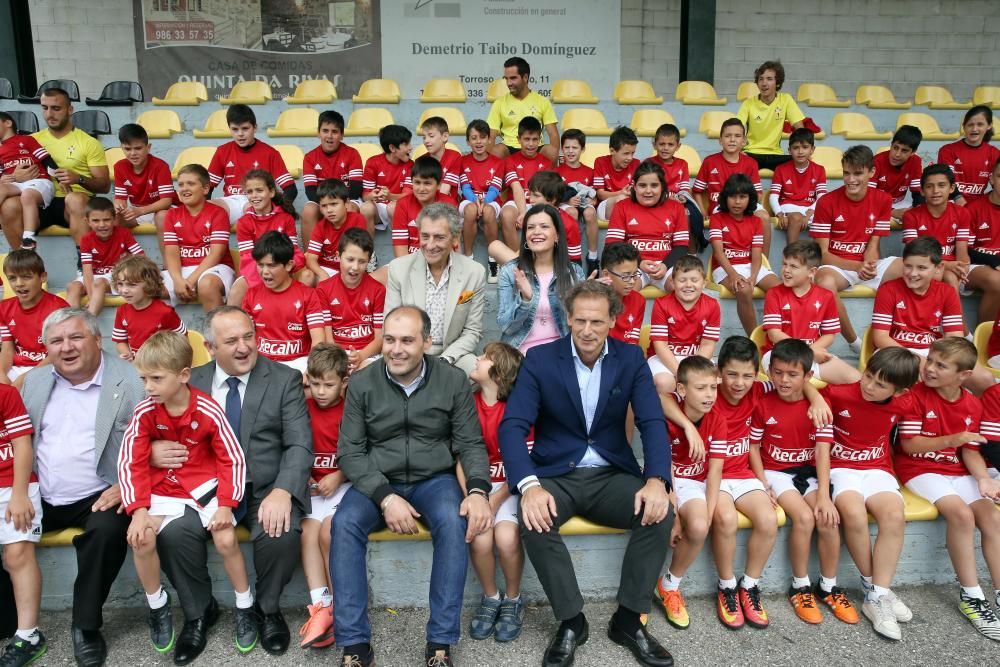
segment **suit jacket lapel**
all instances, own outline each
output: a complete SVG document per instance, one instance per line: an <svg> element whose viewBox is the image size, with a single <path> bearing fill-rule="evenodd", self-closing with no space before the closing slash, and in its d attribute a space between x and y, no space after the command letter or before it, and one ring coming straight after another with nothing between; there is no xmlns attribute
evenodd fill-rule
<svg viewBox="0 0 1000 667"><path fill-rule="evenodd" d="M409 275L410 283L409 289L413 296L408 305L416 304L426 308L426 281L427 265L422 253L416 253ZM403 304L408 304L404 300Z"/></svg>
<svg viewBox="0 0 1000 667"><path fill-rule="evenodd" d="M121 385L124 379L117 374L105 363L95 422L95 451L97 462L99 462L109 438L124 395Z"/></svg>
<svg viewBox="0 0 1000 667"><path fill-rule="evenodd" d="M598 403L596 407L593 424L596 424L601 417L610 397L613 388L616 387L619 368L619 362L615 353L613 346L609 343L608 351L602 362L601 383Z"/></svg>
<svg viewBox="0 0 1000 667"><path fill-rule="evenodd" d="M452 321L452 317L465 281L465 275L459 258L453 252L452 259L452 263L449 273L449 280L446 301L445 319L444 344L453 339L449 331Z"/></svg>
<svg viewBox="0 0 1000 667"><path fill-rule="evenodd" d="M567 335L564 339L560 355L561 359L559 366L563 376L565 386L570 397L571 402L575 408L578 417L586 432L586 420L583 408L578 379L576 374L575 361L572 353L571 344L571 339Z"/></svg>
<svg viewBox="0 0 1000 667"><path fill-rule="evenodd" d="M243 399L241 411L239 439L243 446L245 452L249 453L250 438L256 417L259 412L266 392L270 370L259 358L248 378L246 390Z"/></svg>

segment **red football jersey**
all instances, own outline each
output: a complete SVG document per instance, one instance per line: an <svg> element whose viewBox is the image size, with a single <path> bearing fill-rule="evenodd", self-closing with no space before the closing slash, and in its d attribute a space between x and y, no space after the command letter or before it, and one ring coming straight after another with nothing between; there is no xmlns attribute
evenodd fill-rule
<svg viewBox="0 0 1000 667"><path fill-rule="evenodd" d="M991 441L1000 441L1000 385L994 384L984 392L980 398L982 408L982 412L979 433Z"/></svg>
<svg viewBox="0 0 1000 667"><path fill-rule="evenodd" d="M910 401L908 395L892 398L883 404L864 400L859 381L851 384L839 385L829 384L821 390L821 394L830 406L833 414L831 457L831 469L840 468L859 470L881 470L893 474L889 437L892 429Z"/></svg>
<svg viewBox="0 0 1000 667"><path fill-rule="evenodd" d="M510 185L515 181L519 183L524 191L526 200L529 191L528 184L531 178L540 171L553 171L552 161L540 153L532 158L527 158L521 153L516 153L506 158L504 165L504 187L509 189Z"/></svg>
<svg viewBox="0 0 1000 667"><path fill-rule="evenodd" d="M500 452L498 436L498 429L505 413L506 401L498 401L492 405L488 405L482 397L481 393L477 391L473 395L489 459L490 469L490 481L493 483L506 482L504 463Z"/></svg>
<svg viewBox="0 0 1000 667"><path fill-rule="evenodd" d="M446 195L442 194L440 196L443 201L457 206L459 200L460 188L460 179L463 167L462 162L463 158L462 154L455 150L446 148L440 160L442 168L442 176L441 185L448 184L450 187L450 194Z"/></svg>
<svg viewBox="0 0 1000 667"><path fill-rule="evenodd" d="M672 194L684 193L689 196L691 192L691 186L689 170L689 166L686 160L675 156L669 164L659 158L659 156L655 154L645 160L659 165L664 172L669 192Z"/></svg>
<svg viewBox="0 0 1000 667"><path fill-rule="evenodd" d="M611 155L601 155L594 160L594 168L593 186L595 190L604 190L608 192L617 192L631 185L634 181L634 175L640 164L639 160L633 159L622 169L617 169L612 165Z"/></svg>
<svg viewBox="0 0 1000 667"><path fill-rule="evenodd" d="M892 202L888 195L878 190L869 189L861 201L855 202L848 198L843 187L834 190L818 201L810 228L810 235L815 239L828 237L830 253L846 260L863 261L864 250L872 236L889 236L891 218Z"/></svg>
<svg viewBox="0 0 1000 667"><path fill-rule="evenodd" d="M345 402L341 399L336 403L326 408L322 408L310 397L306 401L312 427L314 460L311 472L312 479L317 481L326 476L339 470L336 459L340 425L342 420Z"/></svg>
<svg viewBox="0 0 1000 667"><path fill-rule="evenodd" d="M618 242L629 242L638 249L642 260L661 262L668 256L674 245L688 246L689 240L687 218L684 206L675 200L667 199L656 207L646 207L629 199L618 201L613 210L605 239L606 244Z"/></svg>
<svg viewBox="0 0 1000 667"><path fill-rule="evenodd" d="M955 175L957 191L969 201L983 196L988 192L989 178L994 165L1000 157L1000 149L985 141L976 147L970 146L963 138L943 146L939 150L937 162L949 165Z"/></svg>
<svg viewBox="0 0 1000 667"><path fill-rule="evenodd" d="M698 481L705 481L707 474L707 457L699 462L692 461L689 452L689 444L682 428L668 420L668 430L671 443L672 477L683 478ZM713 407L696 425L705 446L709 451L713 450L724 449L729 438L727 423L724 417ZM684 402L678 399L679 405L683 411Z"/></svg>
<svg viewBox="0 0 1000 667"><path fill-rule="evenodd" d="M291 215L275 205L269 214L258 215L252 208L236 222L237 245L240 257L240 273L250 285L258 285L260 280L252 254L254 245L259 238L269 231L277 231L288 235L294 247L293 262L293 272L301 270L305 265L303 253L299 247L298 236L294 219Z"/></svg>
<svg viewBox="0 0 1000 667"><path fill-rule="evenodd" d="M129 205L138 207L150 205L164 199L170 199L174 205L178 203L169 166L160 158L150 155L142 171L136 173L132 164L126 159L119 160L114 166L114 199L119 200L126 200Z"/></svg>
<svg viewBox="0 0 1000 667"><path fill-rule="evenodd" d="M762 397L773 390L772 382L753 382L751 389L735 406L725 399L720 388L718 398L713 409L721 415L728 427L728 441L709 448L709 458L724 458L722 477L726 479L747 479L755 477L749 465L749 456L751 417L755 406L759 403Z"/></svg>
<svg viewBox="0 0 1000 667"><path fill-rule="evenodd" d="M289 287L281 292L275 292L263 285L248 288L242 303L243 310L252 316L255 326L259 353L273 361L288 361L307 356L311 349L311 331L324 328L329 316L317 291L297 281L292 281Z"/></svg>
<svg viewBox="0 0 1000 667"><path fill-rule="evenodd" d="M332 327L333 342L345 349L359 350L369 344L374 339L374 331L382 329L386 288L368 274L364 274L358 288L350 289L343 284L341 273L330 278L319 283L316 289L326 310L329 314Z"/></svg>
<svg viewBox="0 0 1000 667"><path fill-rule="evenodd" d="M0 419L2 423L0 430L0 488L9 488L13 486L14 480L14 453L12 439L22 436L30 436L34 433L32 424L18 390L11 385L3 385L0 389ZM31 472L28 483L38 481L35 472Z"/></svg>
<svg viewBox="0 0 1000 667"><path fill-rule="evenodd" d="M810 160L805 169L800 171L791 160L779 165L774 169L770 193L778 196L779 203L807 207L812 205L827 192L827 182L826 171L824 167Z"/></svg>
<svg viewBox="0 0 1000 667"><path fill-rule="evenodd" d="M411 187L410 172L412 161L391 163L383 152L369 158L365 164L363 172L363 195L367 195L377 188L386 187L391 194L401 194L405 188Z"/></svg>
<svg viewBox="0 0 1000 667"><path fill-rule="evenodd" d="M645 299L639 291L633 290L621 299L623 303L623 310L617 317L614 327L609 331L609 336L626 343L638 344L645 311Z"/></svg>
<svg viewBox="0 0 1000 667"><path fill-rule="evenodd" d="M565 230L567 249L570 261L580 261L582 257L582 239L580 231L580 223L578 219L573 217L569 212L573 208L566 204L559 205L559 208L561 217Z"/></svg>
<svg viewBox="0 0 1000 667"><path fill-rule="evenodd" d="M982 406L976 397L963 388L957 400L949 401L942 397L935 389L927 387L923 382L919 382L909 391L910 399L909 409L905 411L900 419L899 436L901 441L920 436L932 438L966 432L979 433ZM918 475L932 473L948 476L963 476L969 474L958 450L964 446L979 448L979 444L972 442L956 447L948 447L934 451L912 454L906 453L899 442L894 453L894 466L899 480L904 484Z"/></svg>
<svg viewBox="0 0 1000 667"><path fill-rule="evenodd" d="M336 151L329 153L325 153L321 145L305 154L303 161L302 180L304 187L318 186L322 181L330 179L338 179L346 185L353 181L358 182L362 181L363 175L363 167L361 157L358 150L342 142Z"/></svg>
<svg viewBox="0 0 1000 667"><path fill-rule="evenodd" d="M474 193L478 195L484 195L491 187L495 187L499 192L504 186L505 169L504 161L491 154L487 154L486 158L480 161L471 153L462 156L460 167L460 185L470 185Z"/></svg>
<svg viewBox="0 0 1000 667"><path fill-rule="evenodd" d="M594 170L593 168L581 163L578 167L574 168L561 161L556 170L567 185L575 182L589 187L593 187L594 181Z"/></svg>
<svg viewBox="0 0 1000 667"><path fill-rule="evenodd" d="M902 221L902 237L904 244L920 237L932 237L938 240L942 247L942 261L956 261L956 242L963 241L968 243L970 236L971 216L967 209L952 202L947 202L944 213L939 217L934 217L925 203L912 208L904 213Z"/></svg>
<svg viewBox="0 0 1000 667"><path fill-rule="evenodd" d="M233 267L232 257L229 252L230 226L228 212L219 206L206 202L203 209L196 215L192 215L184 205L167 209L167 216L164 224L163 241L164 246L177 246L180 253L181 267L189 266L196 267L208 256L212 245L223 245L225 250L220 264Z"/></svg>
<svg viewBox="0 0 1000 667"><path fill-rule="evenodd" d="M970 214L970 224L969 247L993 255L1000 254L1000 206L993 203L987 195L969 202L964 209Z"/></svg>
<svg viewBox="0 0 1000 667"><path fill-rule="evenodd" d="M733 163L728 161L721 152L707 156L703 162L694 181L692 189L694 193L707 192L712 204L717 206L720 194L724 185L733 174L743 174L749 177L758 193L763 192L759 174L759 170L756 161L745 154L741 153L737 162Z"/></svg>
<svg viewBox="0 0 1000 667"><path fill-rule="evenodd" d="M168 303L155 298L146 308L137 309L130 304L126 303L117 308L115 316L112 334L112 341L116 343L127 343L132 353L136 353L143 343L156 332L165 330L174 332L180 335L187 335L187 328L176 312Z"/></svg>
<svg viewBox="0 0 1000 667"><path fill-rule="evenodd" d="M39 170L38 179L49 179L49 174L43 161L50 157L46 149L40 145L33 136L16 134L8 139L0 142L0 175L11 175L17 167L37 165Z"/></svg>
<svg viewBox="0 0 1000 667"><path fill-rule="evenodd" d="M271 146L259 140L255 140L253 144L246 148L241 148L233 141L223 144L216 149L208 168L212 187L223 185L222 196L239 195L244 194L242 187L243 178L251 170L262 169L270 173L279 188L283 189L293 184L294 180L290 174L279 152Z"/></svg>
<svg viewBox="0 0 1000 667"><path fill-rule="evenodd" d="M763 223L760 218L752 214L746 215L738 220L728 213L719 211L710 215L709 238L710 242L719 241L723 244L723 250L726 257L732 265L750 264L752 248L763 249Z"/></svg>
<svg viewBox="0 0 1000 667"><path fill-rule="evenodd" d="M46 317L54 311L69 306L65 300L54 294L44 291L39 302L29 309L23 309L15 296L0 301L0 342L12 342L14 346L13 366L36 366L46 359L47 353L42 337L42 325Z"/></svg>
<svg viewBox="0 0 1000 667"><path fill-rule="evenodd" d="M652 357L655 353L653 341L666 342L675 356L684 357L697 354L703 340L719 341L720 337L721 310L718 301L702 293L690 310L685 309L673 293L655 299L651 316L650 331L650 344L647 351L647 356Z"/></svg>
<svg viewBox="0 0 1000 667"><path fill-rule="evenodd" d="M397 200L392 222L392 246L407 246L408 254L418 252L420 248L419 229L415 220L424 206L410 193ZM438 192L435 202L454 204L450 198Z"/></svg>
<svg viewBox="0 0 1000 667"><path fill-rule="evenodd" d="M316 224L313 229L312 235L308 243L307 252L318 256L318 261L321 267L339 271L340 267L339 254L339 243L342 235L348 228L355 228L367 230L367 224L363 215L356 212L348 212L346 219L340 227L336 227L325 218L321 218Z"/></svg>
<svg viewBox="0 0 1000 667"><path fill-rule="evenodd" d="M812 283L809 290L800 297L795 294L794 290L780 283L768 291L765 297L763 316L763 327L765 331L774 329L812 345L821 335L836 334L841 331L835 296L831 291ZM770 351L773 345L768 337L762 352Z"/></svg>
<svg viewBox="0 0 1000 667"><path fill-rule="evenodd" d="M124 227L116 225L112 228L112 235L106 240L99 239L96 233L91 231L84 235L80 242L80 253L81 265L90 265L94 275L110 275L115 265L126 255L143 255L144 251L135 239L131 231Z"/></svg>
<svg viewBox="0 0 1000 667"><path fill-rule="evenodd" d="M752 411L750 438L751 444L759 446L763 469L779 471L805 465L815 465L815 448L818 441L832 442L832 427L817 429L808 415L810 404L806 399L790 402L783 400L775 391L761 397Z"/></svg>
<svg viewBox="0 0 1000 667"><path fill-rule="evenodd" d="M912 154L902 166L896 167L891 164L889 151L884 151L875 155L874 160L874 174L869 184L869 188L874 188L887 194L892 198L893 205L900 203L905 199L907 191L921 193L922 164L920 158L916 153Z"/></svg>
<svg viewBox="0 0 1000 667"><path fill-rule="evenodd" d="M907 287L902 277L881 284L876 293L871 324L873 329L888 331L892 339L905 348L920 350L928 349L933 342L948 333L956 332L961 334L963 330L963 313L957 292L953 287L936 280L931 281L927 292L923 295L918 295Z"/></svg>

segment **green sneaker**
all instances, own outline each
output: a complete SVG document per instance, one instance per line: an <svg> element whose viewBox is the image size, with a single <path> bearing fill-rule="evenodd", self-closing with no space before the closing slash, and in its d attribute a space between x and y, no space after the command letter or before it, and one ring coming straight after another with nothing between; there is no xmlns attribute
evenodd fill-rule
<svg viewBox="0 0 1000 667"><path fill-rule="evenodd" d="M47 652L47 645L44 635L38 630L38 642L34 644L15 635L0 657L0 667L22 667L33 663L40 659Z"/></svg>
<svg viewBox="0 0 1000 667"><path fill-rule="evenodd" d="M963 594L960 598L959 607L963 614L982 635L995 641L1000 641L1000 622L986 600L968 597Z"/></svg>
<svg viewBox="0 0 1000 667"><path fill-rule="evenodd" d="M166 653L173 649L175 642L175 635L172 623L172 618L171 601L168 592L166 605L158 609L150 609L148 620L151 642L155 650L159 653Z"/></svg>

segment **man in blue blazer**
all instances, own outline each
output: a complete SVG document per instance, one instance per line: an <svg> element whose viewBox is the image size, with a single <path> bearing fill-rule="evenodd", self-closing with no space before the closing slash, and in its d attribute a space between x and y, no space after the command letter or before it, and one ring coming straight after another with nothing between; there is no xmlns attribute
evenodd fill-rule
<svg viewBox="0 0 1000 667"><path fill-rule="evenodd" d="M612 640L630 649L641 664L664 667L674 664L671 655L643 627L639 614L649 612L653 589L667 553L672 520L668 498L670 487L670 448L665 421L644 355L639 347L614 340L607 336L623 306L611 288L594 280L575 284L565 298L571 335L530 350L520 370L499 431L500 447L512 492L520 494L521 538L560 625L544 656L543 665L571 666L576 648L587 640L589 631L571 557L559 533L559 526L576 514L603 525L632 530L624 558L618 595L619 607L609 623L608 634ZM630 404L642 438L645 469L640 468L626 437L625 424ZM534 448L530 454L524 441L534 426Z"/></svg>

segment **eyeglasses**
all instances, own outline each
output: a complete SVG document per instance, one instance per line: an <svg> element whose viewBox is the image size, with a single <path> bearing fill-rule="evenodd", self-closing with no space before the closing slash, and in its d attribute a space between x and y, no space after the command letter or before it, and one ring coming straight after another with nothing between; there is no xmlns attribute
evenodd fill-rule
<svg viewBox="0 0 1000 667"><path fill-rule="evenodd" d="M618 278L623 281L627 282L631 282L635 280L640 280L642 273L641 271L637 271L633 273L626 274L622 274L606 269L608 273Z"/></svg>

